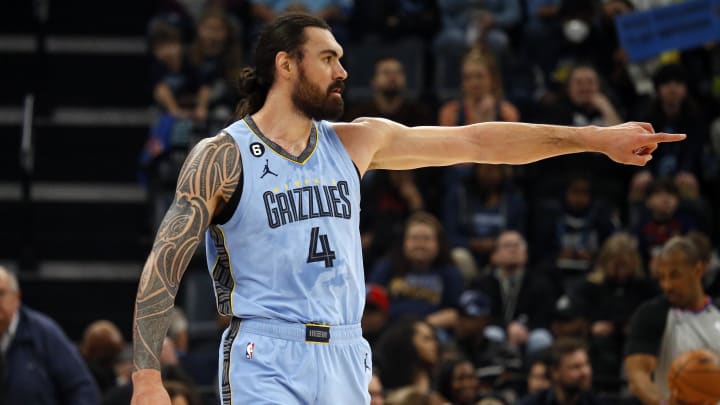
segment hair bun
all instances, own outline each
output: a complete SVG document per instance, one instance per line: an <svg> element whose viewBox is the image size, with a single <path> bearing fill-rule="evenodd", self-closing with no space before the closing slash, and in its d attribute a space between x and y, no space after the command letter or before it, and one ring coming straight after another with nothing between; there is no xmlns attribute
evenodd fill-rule
<svg viewBox="0 0 720 405"><path fill-rule="evenodd" d="M242 97L247 96L256 92L260 87L259 79L256 73L256 69L251 67L244 67L239 74L238 83L239 92Z"/></svg>

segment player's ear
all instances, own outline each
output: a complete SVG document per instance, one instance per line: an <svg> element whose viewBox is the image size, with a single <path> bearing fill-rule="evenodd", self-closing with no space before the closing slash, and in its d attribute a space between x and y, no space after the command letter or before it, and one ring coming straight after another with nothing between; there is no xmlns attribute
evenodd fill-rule
<svg viewBox="0 0 720 405"><path fill-rule="evenodd" d="M276 74L286 78L288 77L292 70L293 61L289 53L281 51L276 54L275 62Z"/></svg>

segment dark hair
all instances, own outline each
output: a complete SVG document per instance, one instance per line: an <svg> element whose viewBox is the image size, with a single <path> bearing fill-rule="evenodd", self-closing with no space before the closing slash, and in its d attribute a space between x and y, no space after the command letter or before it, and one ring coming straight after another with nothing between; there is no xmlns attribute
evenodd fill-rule
<svg viewBox="0 0 720 405"><path fill-rule="evenodd" d="M230 16L221 8L215 7L211 7L200 17L198 25L202 25L206 20L213 19L217 19L221 21L224 27L227 36L224 48L219 58L219 64L221 69L222 78L231 82L239 72L242 58L242 50L240 44L240 40L239 29L235 20ZM190 60L195 66L199 66L203 64L208 56L198 35L189 50L189 56Z"/></svg>
<svg viewBox="0 0 720 405"><path fill-rule="evenodd" d="M559 368L563 358L568 355L580 350L587 351L587 346L586 342L580 339L572 338L562 338L555 341L551 347L548 354L548 360L547 364L551 369L555 369Z"/></svg>
<svg viewBox="0 0 720 405"><path fill-rule="evenodd" d="M152 49L158 46L174 43L181 43L182 39L180 31L175 27L167 23L160 22L153 25L150 34L150 44Z"/></svg>
<svg viewBox="0 0 720 405"><path fill-rule="evenodd" d="M707 235L703 232L698 230L694 230L688 232L685 237L692 241L696 248L698 252L699 256L704 263L709 263L712 259L712 244L710 240Z"/></svg>
<svg viewBox="0 0 720 405"><path fill-rule="evenodd" d="M406 221L403 230L402 237L392 256L394 271L395 275L403 276L411 271L412 265L404 253L404 241L411 225L420 224L424 224L430 226L435 231L438 248L438 252L436 257L432 263L432 267L438 271L453 263L451 257L449 244L441 222L433 214L423 211L419 211L412 214Z"/></svg>
<svg viewBox="0 0 720 405"><path fill-rule="evenodd" d="M454 402L455 399L453 393L452 385L454 370L460 365L466 362L472 364L467 358L461 357L456 358L450 358L441 363L437 376L436 384L437 390L444 398Z"/></svg>
<svg viewBox="0 0 720 405"><path fill-rule="evenodd" d="M384 388L390 390L412 384L419 372L425 371L431 374L432 366L424 363L412 341L415 334L416 325L427 322L421 318L414 316L407 316L396 322L381 336L377 344L377 355Z"/></svg>
<svg viewBox="0 0 720 405"><path fill-rule="evenodd" d="M329 25L322 19L309 14L301 13L287 13L273 20L261 31L254 53L254 67L246 67L241 70L238 80L239 93L242 98L235 111L234 118L239 119L246 115L255 113L262 107L265 102L268 92L274 81L275 67L275 58L278 52L286 52L297 59L302 59L302 46L307 40L307 36L304 30L308 27L315 27L330 30Z"/></svg>
<svg viewBox="0 0 720 405"><path fill-rule="evenodd" d="M659 178L650 185L647 192L647 197L657 193L668 193L673 195L679 198L680 194L678 188L672 180L668 178Z"/></svg>
<svg viewBox="0 0 720 405"><path fill-rule="evenodd" d="M661 85L669 82L674 81L687 84L688 80L688 74L685 68L680 64L676 63L672 63L663 65L656 71L652 78L655 89Z"/></svg>

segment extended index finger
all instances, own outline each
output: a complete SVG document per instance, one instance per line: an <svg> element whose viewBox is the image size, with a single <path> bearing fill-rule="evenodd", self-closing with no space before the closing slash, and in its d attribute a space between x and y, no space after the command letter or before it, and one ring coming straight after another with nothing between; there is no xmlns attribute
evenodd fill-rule
<svg viewBox="0 0 720 405"><path fill-rule="evenodd" d="M646 137L649 144L650 143L673 142L681 141L686 139L686 134L662 133L655 133Z"/></svg>

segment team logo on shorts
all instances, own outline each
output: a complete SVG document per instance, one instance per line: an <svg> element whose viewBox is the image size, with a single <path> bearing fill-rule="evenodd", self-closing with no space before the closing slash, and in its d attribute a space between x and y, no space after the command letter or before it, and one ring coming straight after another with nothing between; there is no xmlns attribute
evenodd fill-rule
<svg viewBox="0 0 720 405"><path fill-rule="evenodd" d="M255 346L254 342L251 342L247 344L246 349L246 359L253 359L254 348Z"/></svg>

